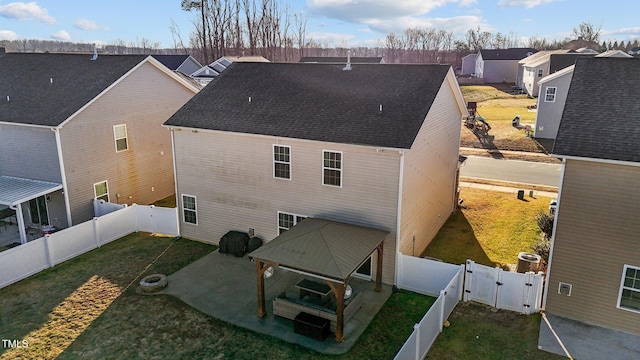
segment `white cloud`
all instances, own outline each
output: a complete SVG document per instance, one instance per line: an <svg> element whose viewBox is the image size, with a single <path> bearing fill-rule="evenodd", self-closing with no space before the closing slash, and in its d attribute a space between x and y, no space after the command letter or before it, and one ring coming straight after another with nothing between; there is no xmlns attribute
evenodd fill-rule
<svg viewBox="0 0 640 360"><path fill-rule="evenodd" d="M306 35L307 39L312 40L317 43L323 46L327 45L330 47L339 46L337 47L350 46L354 45L349 43L349 40L353 40L355 37L354 35L346 34L335 33L323 32L313 32Z"/></svg>
<svg viewBox="0 0 640 360"><path fill-rule="evenodd" d="M484 22L482 18L478 16L469 15L447 18L418 18L406 17L384 20L377 20L369 22L369 27L378 32L385 33L394 32L398 34L403 32L406 28L432 28L452 32L458 36L462 36L470 29L475 29L479 28L484 31L494 31L494 29Z"/></svg>
<svg viewBox="0 0 640 360"><path fill-rule="evenodd" d="M613 37L622 35L625 36L636 37L640 36L640 27L631 27L627 28L623 28L614 30L604 30L602 31L602 35L607 36L611 36Z"/></svg>
<svg viewBox="0 0 640 360"><path fill-rule="evenodd" d="M51 35L51 39L52 38L56 40L67 41L71 40L71 37L69 33L63 30L61 30Z"/></svg>
<svg viewBox="0 0 640 360"><path fill-rule="evenodd" d="M554 2L562 0L501 0L497 3L499 7L524 7L528 9L533 8L540 5Z"/></svg>
<svg viewBox="0 0 640 360"><path fill-rule="evenodd" d="M25 20L34 20L49 24L55 24L56 20L48 14L47 9L42 8L35 2L26 3L24 2L14 2L4 5L0 5L0 16L10 19Z"/></svg>
<svg viewBox="0 0 640 360"><path fill-rule="evenodd" d="M307 3L311 13L316 16L325 16L351 22L359 23L368 20L394 17L411 16L416 16L425 14L434 9L450 3L462 3L466 5L476 0L433 0L429 1L421 0L308 0Z"/></svg>
<svg viewBox="0 0 640 360"><path fill-rule="evenodd" d="M97 30L105 30L109 32L110 28L101 26L99 25L95 22L87 19L79 18L80 19L76 19L74 23L74 27L79 29L82 30L90 31Z"/></svg>
<svg viewBox="0 0 640 360"><path fill-rule="evenodd" d="M0 30L0 40L15 40L19 39L19 38L18 34L12 31L8 30Z"/></svg>

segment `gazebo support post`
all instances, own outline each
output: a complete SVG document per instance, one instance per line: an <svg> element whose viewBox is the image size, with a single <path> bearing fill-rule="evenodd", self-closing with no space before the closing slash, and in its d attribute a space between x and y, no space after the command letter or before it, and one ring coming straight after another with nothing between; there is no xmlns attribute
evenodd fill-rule
<svg viewBox="0 0 640 360"><path fill-rule="evenodd" d="M343 342L344 338L344 306L345 308L344 301L345 292L348 280L346 278L345 283L335 283L335 284L328 280L326 280L327 285L331 288L336 298L336 320L335 341L339 343Z"/></svg>
<svg viewBox="0 0 640 360"><path fill-rule="evenodd" d="M383 254L383 242L382 242L376 247L377 251L377 261L376 276L376 280L375 291L377 292L381 292L382 290L382 276Z"/></svg>
<svg viewBox="0 0 640 360"><path fill-rule="evenodd" d="M258 309L257 314L259 318L263 318L266 314L265 300L264 283L264 271L267 269L263 269L264 262L256 259L257 288L258 298Z"/></svg>

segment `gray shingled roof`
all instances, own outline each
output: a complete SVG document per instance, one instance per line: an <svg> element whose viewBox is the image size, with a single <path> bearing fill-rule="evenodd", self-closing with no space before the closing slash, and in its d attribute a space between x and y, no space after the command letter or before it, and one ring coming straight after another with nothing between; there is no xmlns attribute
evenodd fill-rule
<svg viewBox="0 0 640 360"><path fill-rule="evenodd" d="M0 122L18 123L48 126L57 126L146 58L146 55L101 55L93 62L90 54L8 53L0 58Z"/></svg>
<svg viewBox="0 0 640 360"><path fill-rule="evenodd" d="M640 162L640 85L640 60L631 58L580 58L576 62L572 80L554 147L553 153L560 156L572 156L599 159Z"/></svg>
<svg viewBox="0 0 640 360"><path fill-rule="evenodd" d="M354 65L350 71L342 70L345 65L291 63L234 63L213 82L195 96L167 121L164 125L266 135L340 143L399 148L410 148L449 70L449 65ZM384 111L379 112L381 104Z"/></svg>
<svg viewBox="0 0 640 360"><path fill-rule="evenodd" d="M575 64L576 59L581 58L588 58L596 56L593 54L569 53L564 54L553 54L550 56L549 73L551 74L570 66Z"/></svg>
<svg viewBox="0 0 640 360"><path fill-rule="evenodd" d="M347 62L347 57L303 57L298 61L301 63L343 63L343 64ZM351 56L350 60L352 64L380 64L382 61L382 57L359 57Z"/></svg>
<svg viewBox="0 0 640 360"><path fill-rule="evenodd" d="M344 281L375 251L377 246L384 241L389 232L381 230L321 219L307 218L297 224L290 229L249 254L250 257L267 262L275 262L281 265L297 270L327 277L340 281Z"/></svg>
<svg viewBox="0 0 640 360"><path fill-rule="evenodd" d="M484 61L491 60L520 60L528 56L537 52L537 50L530 48L510 48L506 49L483 49L479 51Z"/></svg>
<svg viewBox="0 0 640 360"><path fill-rule="evenodd" d="M171 70L177 70L189 57L189 55L160 55L154 54L156 55L150 55Z"/></svg>

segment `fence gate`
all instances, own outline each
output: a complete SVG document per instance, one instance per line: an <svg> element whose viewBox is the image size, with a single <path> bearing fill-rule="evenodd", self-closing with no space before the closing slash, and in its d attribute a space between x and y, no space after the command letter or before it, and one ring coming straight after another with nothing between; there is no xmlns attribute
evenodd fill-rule
<svg viewBox="0 0 640 360"><path fill-rule="evenodd" d="M467 260L466 264L464 294L464 301L474 301L482 303L502 309L528 314L534 313L539 311L542 291L543 277L542 273L537 274L530 272L524 274L518 273L507 272L497 267L492 268L484 265L477 264L471 260Z"/></svg>

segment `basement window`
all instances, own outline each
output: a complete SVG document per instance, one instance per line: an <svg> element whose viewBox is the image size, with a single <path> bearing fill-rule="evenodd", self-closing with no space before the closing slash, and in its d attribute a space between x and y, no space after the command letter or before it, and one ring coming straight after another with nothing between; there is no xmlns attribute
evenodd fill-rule
<svg viewBox="0 0 640 360"><path fill-rule="evenodd" d="M640 313L640 267L637 267L629 265L624 265L620 288L618 300L618 308L632 311Z"/></svg>

